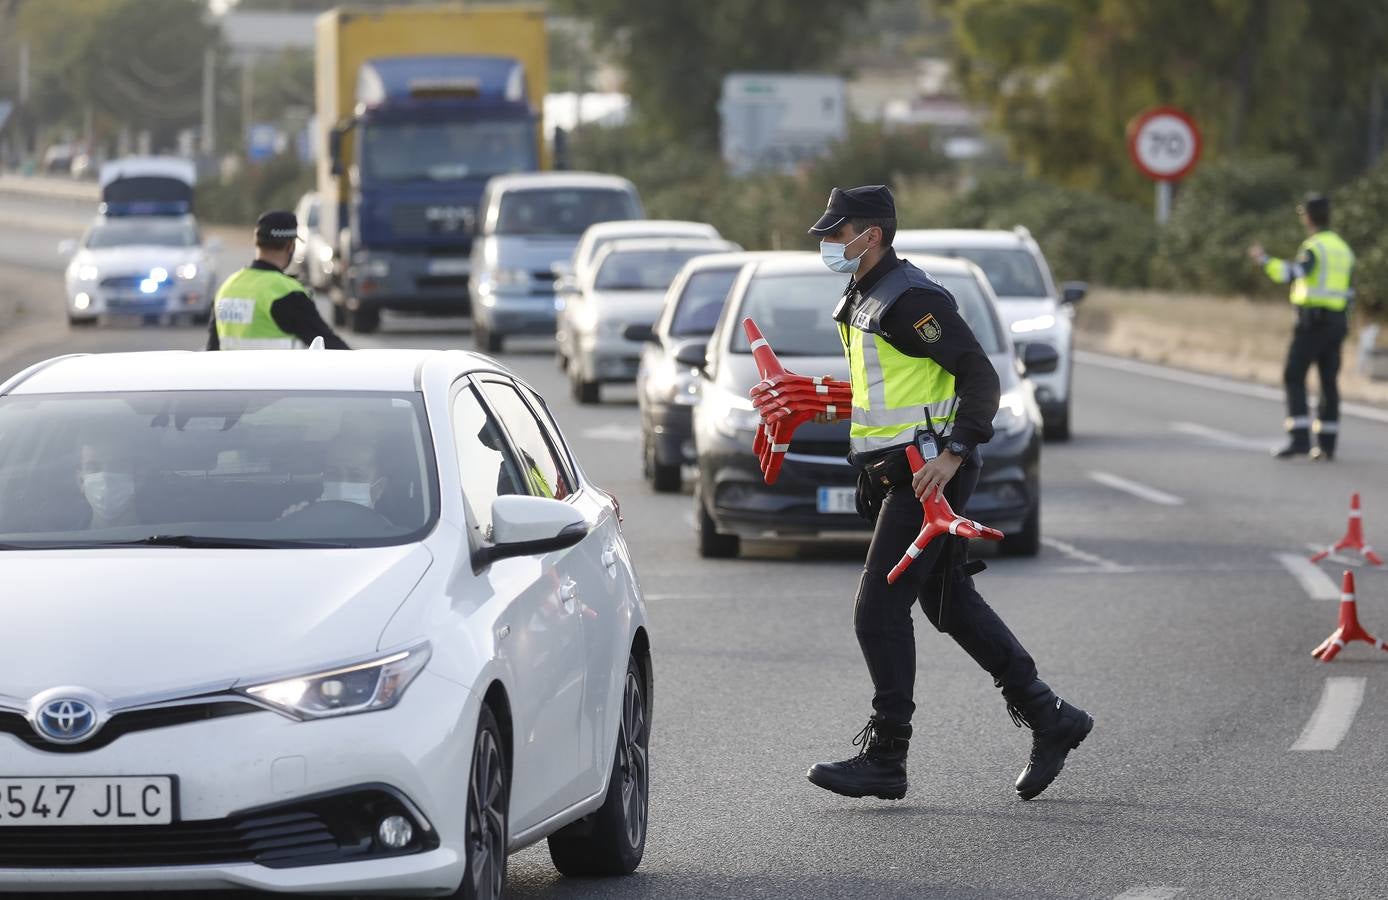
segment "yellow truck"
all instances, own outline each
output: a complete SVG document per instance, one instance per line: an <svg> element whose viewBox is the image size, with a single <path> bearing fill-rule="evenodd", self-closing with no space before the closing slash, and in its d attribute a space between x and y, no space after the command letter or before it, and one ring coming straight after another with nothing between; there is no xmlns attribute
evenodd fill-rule
<svg viewBox="0 0 1388 900"><path fill-rule="evenodd" d="M548 61L543 7L519 5L494 7L457 4L370 10L338 8L320 15L316 24L315 85L317 121L327 143L318 155L317 182L321 201L320 230L326 242L338 251L334 320L362 333L377 329L383 308L452 315L467 314L470 256L481 192L492 175L539 170L545 163L542 116Z"/></svg>

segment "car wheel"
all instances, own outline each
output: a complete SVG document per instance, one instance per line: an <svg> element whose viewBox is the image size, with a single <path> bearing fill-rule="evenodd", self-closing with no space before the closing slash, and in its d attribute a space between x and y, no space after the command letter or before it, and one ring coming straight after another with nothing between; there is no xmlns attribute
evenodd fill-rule
<svg viewBox="0 0 1388 900"><path fill-rule="evenodd" d="M97 317L76 317L68 316L68 323L70 328L87 328L94 327L97 322Z"/></svg>
<svg viewBox="0 0 1388 900"><path fill-rule="evenodd" d="M480 351L490 354L495 354L501 352L504 338L479 323L474 323L474 342Z"/></svg>
<svg viewBox="0 0 1388 900"><path fill-rule="evenodd" d="M679 464L671 465L661 463L649 428L643 426L643 474L657 493L676 493L682 489L682 469Z"/></svg>
<svg viewBox="0 0 1388 900"><path fill-rule="evenodd" d="M1038 498L1027 516L1020 530L1006 535L999 544L999 553L1004 556L1021 557L1036 557L1040 550L1040 501Z"/></svg>
<svg viewBox="0 0 1388 900"><path fill-rule="evenodd" d="M507 864L509 776L505 752L499 727L490 709L484 704L480 712L470 771L467 801L466 868L462 884L453 896L467 900L499 900L505 887Z"/></svg>
<svg viewBox="0 0 1388 900"><path fill-rule="evenodd" d="M1043 425L1043 436L1046 441L1064 442L1069 440L1071 436L1070 415L1071 404L1067 401L1061 411L1052 417L1044 420Z"/></svg>
<svg viewBox="0 0 1388 900"><path fill-rule="evenodd" d="M562 373L567 372L568 364L567 358L562 353L556 352L555 359L556 368Z"/></svg>
<svg viewBox="0 0 1388 900"><path fill-rule="evenodd" d="M600 383L584 379L576 361L570 367L570 379L571 395L574 401L583 405L592 405L600 402Z"/></svg>
<svg viewBox="0 0 1388 900"><path fill-rule="evenodd" d="M720 534L716 529L715 523L706 508L701 497L696 496L697 533L699 555L704 558L734 558L740 553L740 537L736 535Z"/></svg>
<svg viewBox="0 0 1388 900"><path fill-rule="evenodd" d="M641 670L634 658L629 658L627 669L618 739L604 804L596 812L550 836L548 843L551 858L557 870L567 876L605 876L626 875L636 870L642 860L647 834L649 799L649 717Z"/></svg>
<svg viewBox="0 0 1388 900"><path fill-rule="evenodd" d="M335 327L341 328L346 326L347 322L347 311L341 303L333 302L331 309L332 322Z"/></svg>
<svg viewBox="0 0 1388 900"><path fill-rule="evenodd" d="M361 306L356 309L350 311L349 325L352 331L359 334L367 334L376 332L379 328L381 315L379 307Z"/></svg>

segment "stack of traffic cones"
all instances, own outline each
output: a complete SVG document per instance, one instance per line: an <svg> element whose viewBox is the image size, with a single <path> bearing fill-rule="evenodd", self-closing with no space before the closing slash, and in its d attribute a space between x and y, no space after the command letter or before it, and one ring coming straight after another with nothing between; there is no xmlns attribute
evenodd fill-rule
<svg viewBox="0 0 1388 900"><path fill-rule="evenodd" d="M822 377L809 377L787 372L752 319L747 317L742 324L747 336L762 380L750 390L749 394L763 421L754 441L754 451L758 456L766 484L774 484L793 433L799 426L821 415L833 417L851 414L851 387L849 383Z"/></svg>
<svg viewBox="0 0 1388 900"><path fill-rule="evenodd" d="M988 540L999 541L1005 536L1002 532L956 515L940 491L933 491L921 501L924 512L923 527L913 543L887 577L888 584L893 584L936 537L946 533L967 538L982 538ZM907 458L913 473L918 472L925 464L915 445L906 449Z"/></svg>
<svg viewBox="0 0 1388 900"><path fill-rule="evenodd" d="M1324 641L1312 651L1312 656L1324 663L1330 662L1349 642L1362 641L1388 652L1388 645L1367 633L1359 623L1357 616L1354 579L1351 571L1346 570L1343 575L1342 596L1340 606L1338 628Z"/></svg>
<svg viewBox="0 0 1388 900"><path fill-rule="evenodd" d="M1352 494L1348 525L1346 534L1340 541L1311 557L1311 562L1318 562L1332 554L1349 549L1359 552L1365 560L1374 565L1383 565L1383 560L1365 541L1363 533L1361 504L1358 492Z"/></svg>

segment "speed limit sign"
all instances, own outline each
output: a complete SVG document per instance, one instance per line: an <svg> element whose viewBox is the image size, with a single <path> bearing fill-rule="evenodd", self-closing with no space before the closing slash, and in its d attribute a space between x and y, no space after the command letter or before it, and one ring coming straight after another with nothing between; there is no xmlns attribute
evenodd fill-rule
<svg viewBox="0 0 1388 900"><path fill-rule="evenodd" d="M1127 142L1129 154L1140 171L1148 177L1158 181L1178 181L1188 174L1197 163L1201 150L1201 139L1199 131L1192 119L1182 111L1169 107L1160 107L1143 112L1128 125Z"/></svg>

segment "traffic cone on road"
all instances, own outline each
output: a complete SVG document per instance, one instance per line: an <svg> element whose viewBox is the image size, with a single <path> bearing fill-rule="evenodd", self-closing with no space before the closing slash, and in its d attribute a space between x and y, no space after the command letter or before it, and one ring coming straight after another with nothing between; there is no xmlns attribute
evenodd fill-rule
<svg viewBox="0 0 1388 900"><path fill-rule="evenodd" d="M1311 562L1318 562L1333 553L1348 549L1356 550L1372 565L1383 565L1383 559L1365 542L1363 534L1360 496L1357 492L1352 495L1347 531L1344 537L1337 543L1311 557Z"/></svg>
<svg viewBox="0 0 1388 900"><path fill-rule="evenodd" d="M1339 624L1336 630L1312 652L1312 656L1324 663L1330 662L1349 642L1362 641L1388 652L1388 645L1367 633L1358 622L1353 573L1347 569L1343 576L1342 596L1339 613Z"/></svg>

